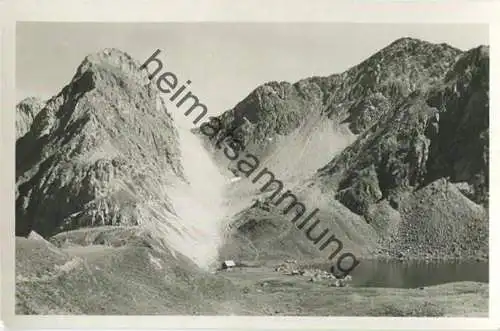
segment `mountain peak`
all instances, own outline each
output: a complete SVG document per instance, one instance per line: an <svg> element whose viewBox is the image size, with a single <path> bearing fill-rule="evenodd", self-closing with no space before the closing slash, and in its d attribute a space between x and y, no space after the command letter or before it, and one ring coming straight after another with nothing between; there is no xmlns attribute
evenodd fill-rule
<svg viewBox="0 0 500 331"><path fill-rule="evenodd" d="M72 81L77 81L88 72L92 72L93 81L97 81L97 78L104 78L106 81L106 73L121 77L125 77L137 80L145 85L147 84L146 75L145 73L139 70L140 64L136 61L127 53L115 48L105 48L103 50L87 55L79 66L75 75Z"/></svg>
<svg viewBox="0 0 500 331"><path fill-rule="evenodd" d="M23 235L34 229L42 235L50 235L60 231L85 226L119 224L136 225L144 219L154 219L146 211L153 197L163 203L154 211L162 215L171 215L171 205L162 188L183 179L177 131L164 103L157 96L151 85L143 82L138 63L126 53L115 49L105 49L88 56L82 61L70 83L57 95L51 98L37 114L32 123L27 120L23 130L30 130L16 144L16 173L18 177L19 204L17 210L16 233ZM58 207L40 208L42 202L47 206L51 200ZM45 165L42 171L30 171L41 165ZM44 190L34 190L42 185ZM135 187L131 191L126 187ZM71 195L71 200L65 198Z"/></svg>
<svg viewBox="0 0 500 331"><path fill-rule="evenodd" d="M416 38L410 37L401 37L392 42L390 45L405 45L410 44L425 43L429 43L427 42Z"/></svg>
<svg viewBox="0 0 500 331"><path fill-rule="evenodd" d="M391 43L383 49L394 49L392 48L401 49L406 49L410 47L420 47L424 48L427 47L431 47L447 49L452 49L457 51L461 51L459 49L450 45L446 43L434 43L416 38L410 37L403 37L397 39Z"/></svg>
<svg viewBox="0 0 500 331"><path fill-rule="evenodd" d="M94 53L92 53L87 55L82 62L82 65L88 64L101 65L110 65L119 67L124 65L128 65L129 67L134 69L138 69L137 62L127 53L118 49L114 48L106 48Z"/></svg>
<svg viewBox="0 0 500 331"><path fill-rule="evenodd" d="M405 37L397 39L381 50L380 52L386 54L394 54L401 55L402 52L405 52L407 56L411 56L417 54L421 54L448 53L456 53L456 56L463 51L446 43L433 43L415 38L409 37Z"/></svg>

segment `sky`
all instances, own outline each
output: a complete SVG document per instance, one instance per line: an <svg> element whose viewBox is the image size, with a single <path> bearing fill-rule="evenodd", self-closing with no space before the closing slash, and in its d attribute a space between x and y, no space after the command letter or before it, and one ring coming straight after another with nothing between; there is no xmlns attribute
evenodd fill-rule
<svg viewBox="0 0 500 331"><path fill-rule="evenodd" d="M488 26L467 24L365 24L343 23L105 23L23 22L16 25L16 75L17 101L29 96L48 98L58 93L71 79L85 56L103 49L113 47L125 51L142 63L157 49L161 50L159 57L163 62L164 70L176 74L179 84L191 79L190 91L206 105L210 115L218 114L233 107L259 85L271 81L284 81L293 82L312 76L325 76L341 72L359 63L398 38L411 37L437 43L445 42L455 47L466 50L488 42Z"/></svg>

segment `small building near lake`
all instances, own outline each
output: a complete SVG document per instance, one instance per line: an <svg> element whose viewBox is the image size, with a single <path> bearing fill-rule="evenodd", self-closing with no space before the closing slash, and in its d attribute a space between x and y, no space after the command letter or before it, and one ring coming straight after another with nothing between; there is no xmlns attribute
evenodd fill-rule
<svg viewBox="0 0 500 331"><path fill-rule="evenodd" d="M232 260L225 260L222 264L222 269L226 270L230 270L236 266L236 263Z"/></svg>

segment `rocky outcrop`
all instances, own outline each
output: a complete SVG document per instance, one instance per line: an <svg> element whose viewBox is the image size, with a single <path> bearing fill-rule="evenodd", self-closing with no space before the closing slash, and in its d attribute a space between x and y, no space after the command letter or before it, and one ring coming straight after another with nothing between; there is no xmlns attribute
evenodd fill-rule
<svg viewBox="0 0 500 331"><path fill-rule="evenodd" d="M38 98L30 97L22 100L16 106L16 140L23 136L27 132L28 132L35 117L39 113L43 106L44 102Z"/></svg>
<svg viewBox="0 0 500 331"><path fill-rule="evenodd" d="M103 225L133 225L163 221L173 211L168 199L168 185L182 178L177 132L171 118L153 86L139 70L139 64L128 55L115 49L108 49L85 58L70 83L57 95L51 98L33 120L30 131L18 140L16 146L16 171L17 187L16 210L16 235L26 236L32 229L45 237L62 231L83 227Z"/></svg>

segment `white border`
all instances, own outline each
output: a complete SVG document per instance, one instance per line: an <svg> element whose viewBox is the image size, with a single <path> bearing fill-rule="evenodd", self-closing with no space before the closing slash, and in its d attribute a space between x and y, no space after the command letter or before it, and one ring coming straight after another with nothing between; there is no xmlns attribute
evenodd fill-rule
<svg viewBox="0 0 500 331"><path fill-rule="evenodd" d="M500 327L499 318L492 312L500 312L499 297L499 284L491 274L491 270L499 270L499 257L490 253L490 318L379 318L361 317L357 318L341 317L245 317L225 316L211 317L189 316L132 316L120 317L98 316L13 316L14 280L13 274L14 256L13 238L14 228L14 148L15 70L15 21L105 21L109 22L222 21L324 22L399 23L490 23L490 60L500 59L498 26L500 2L487 1L395 2L368 2L275 0L255 1L242 0L178 1L156 0L120 0L114 1L92 0L81 1L73 0L13 0L0 6L0 20L3 29L2 50L2 109L0 113L1 135L0 173L2 186L0 198L1 209L0 232L2 284L2 319L8 321L6 326L25 329L88 327L108 328L192 328L201 329L214 328L245 329L388 329L491 329ZM497 62L491 61L490 110L491 139L490 154L491 159L490 210L490 250L498 252L500 228L495 216L500 214L498 201L500 180L495 172L500 138L494 109L498 109L500 67Z"/></svg>

